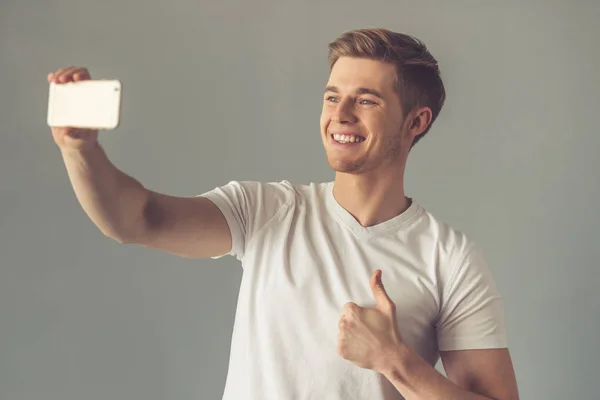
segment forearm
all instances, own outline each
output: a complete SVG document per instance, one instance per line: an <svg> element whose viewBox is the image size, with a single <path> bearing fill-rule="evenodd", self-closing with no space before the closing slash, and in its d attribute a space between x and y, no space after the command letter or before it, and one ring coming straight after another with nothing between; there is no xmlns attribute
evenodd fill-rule
<svg viewBox="0 0 600 400"><path fill-rule="evenodd" d="M410 348L403 346L390 360L386 368L382 373L407 400L493 400L493 399L468 391L456 385L441 374Z"/></svg>
<svg viewBox="0 0 600 400"><path fill-rule="evenodd" d="M61 152L72 185L77 198L86 213L104 234L122 242L127 242L140 235L144 228L144 209L149 193L139 182L116 168L110 161L100 145L96 144L93 148L82 150L68 149Z"/></svg>

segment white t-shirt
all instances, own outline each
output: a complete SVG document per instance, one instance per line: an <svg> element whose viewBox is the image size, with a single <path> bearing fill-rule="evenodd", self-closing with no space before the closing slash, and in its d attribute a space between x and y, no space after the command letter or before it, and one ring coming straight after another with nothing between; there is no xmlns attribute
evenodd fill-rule
<svg viewBox="0 0 600 400"><path fill-rule="evenodd" d="M401 395L383 375L357 366L337 355L338 323L344 304L351 301L362 307L375 307L375 301L368 282L375 269L381 269L384 287L397 307L397 323L402 339L432 366L437 362L440 350L507 348L501 297L479 249L463 234L436 219L415 201L399 216L371 227L363 227L333 198L333 183L294 185L286 181L277 183L235 182L202 194L215 203L224 215L232 233L232 254L242 262L243 272L233 332L229 366L223 400L381 400L402 399Z"/></svg>

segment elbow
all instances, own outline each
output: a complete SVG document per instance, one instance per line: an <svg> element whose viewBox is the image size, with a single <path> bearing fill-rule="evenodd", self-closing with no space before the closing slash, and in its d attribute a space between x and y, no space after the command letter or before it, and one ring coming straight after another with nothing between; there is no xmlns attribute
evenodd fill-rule
<svg viewBox="0 0 600 400"><path fill-rule="evenodd" d="M112 229L106 229L101 227L100 230L102 234L106 237L111 239L119 243L120 244L132 244L135 242L132 236L133 235L127 235Z"/></svg>
<svg viewBox="0 0 600 400"><path fill-rule="evenodd" d="M144 239L147 235L145 233L145 223L141 218L135 221L122 226L99 227L103 235L121 244L143 244Z"/></svg>
<svg viewBox="0 0 600 400"><path fill-rule="evenodd" d="M137 243L133 240L129 238L118 236L111 235L113 236L106 235L109 237L114 240L120 244L133 244Z"/></svg>
<svg viewBox="0 0 600 400"><path fill-rule="evenodd" d="M112 224L104 228L100 227L103 234L121 244L144 244L148 239L150 228L148 217L150 203L146 200L142 205L136 208L136 210L129 210Z"/></svg>
<svg viewBox="0 0 600 400"><path fill-rule="evenodd" d="M516 393L504 396L498 397L491 397L488 399L493 400L519 400L519 397L518 392Z"/></svg>

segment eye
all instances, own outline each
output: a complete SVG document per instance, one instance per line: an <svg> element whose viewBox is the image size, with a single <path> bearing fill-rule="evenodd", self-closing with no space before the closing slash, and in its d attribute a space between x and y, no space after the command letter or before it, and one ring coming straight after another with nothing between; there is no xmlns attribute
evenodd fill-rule
<svg viewBox="0 0 600 400"><path fill-rule="evenodd" d="M368 99L361 99L359 102L360 104L365 105L373 105L377 104L375 102Z"/></svg>
<svg viewBox="0 0 600 400"><path fill-rule="evenodd" d="M332 102L337 102L339 101L337 97L333 96L328 96L324 99L327 101Z"/></svg>

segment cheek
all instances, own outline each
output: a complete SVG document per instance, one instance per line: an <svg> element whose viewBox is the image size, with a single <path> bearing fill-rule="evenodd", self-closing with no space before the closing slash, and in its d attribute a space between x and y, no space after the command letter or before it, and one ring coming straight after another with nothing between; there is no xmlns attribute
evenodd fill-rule
<svg viewBox="0 0 600 400"><path fill-rule="evenodd" d="M403 129L402 122L398 120L395 116L385 115L373 116L375 117L370 119L369 124L369 128L375 132L379 132L382 136L389 137L399 137L401 134Z"/></svg>
<svg viewBox="0 0 600 400"><path fill-rule="evenodd" d="M323 133L325 132L330 120L330 116L328 114L324 109L321 114L320 120L320 124L321 130Z"/></svg>

